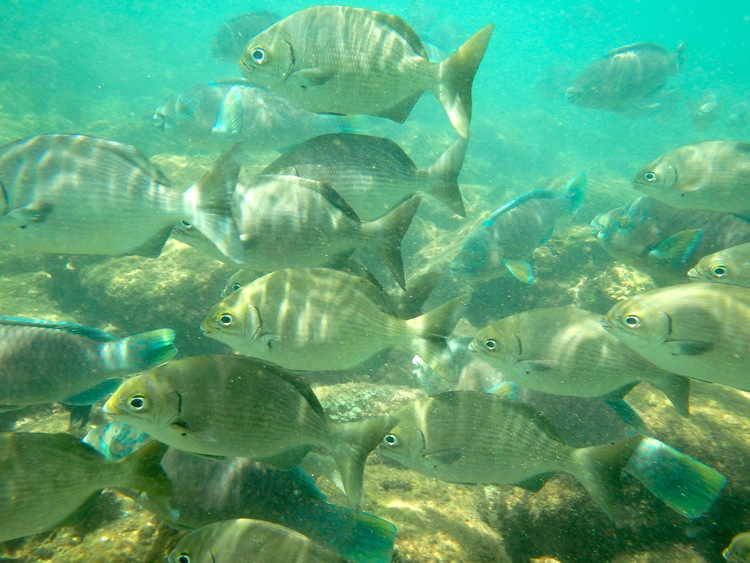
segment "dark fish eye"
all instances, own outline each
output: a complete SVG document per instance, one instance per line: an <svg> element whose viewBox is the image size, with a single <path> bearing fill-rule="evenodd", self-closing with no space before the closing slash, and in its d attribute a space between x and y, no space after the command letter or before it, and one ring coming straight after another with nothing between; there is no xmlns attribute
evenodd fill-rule
<svg viewBox="0 0 750 563"><path fill-rule="evenodd" d="M657 175L654 171L649 171L644 174L644 179L648 182L653 182L657 180Z"/></svg>
<svg viewBox="0 0 750 563"><path fill-rule="evenodd" d="M178 555L177 560L176 558L177 563L190 563L191 560L189 555L185 553L182 553Z"/></svg>
<svg viewBox="0 0 750 563"><path fill-rule="evenodd" d="M250 51L250 55L254 62L260 65L266 63L266 52L264 48L260 47L255 47Z"/></svg>
<svg viewBox="0 0 750 563"><path fill-rule="evenodd" d="M725 264L721 263L717 263L711 267L710 271L711 275L717 278L723 278L729 273L728 269Z"/></svg>
<svg viewBox="0 0 750 563"><path fill-rule="evenodd" d="M192 224L186 221L182 220L181 222L181 226L186 229L192 229Z"/></svg>
<svg viewBox="0 0 750 563"><path fill-rule="evenodd" d="M495 339L491 338L487 338L484 342L484 346L486 349L491 351L496 349L497 345L497 343Z"/></svg>
<svg viewBox="0 0 750 563"><path fill-rule="evenodd" d="M228 312L225 312L219 315L218 320L223 326L228 327L232 325L234 320L232 314Z"/></svg>
<svg viewBox="0 0 750 563"><path fill-rule="evenodd" d="M242 284L235 282L232 286L232 290L236 292L237 291L242 287Z"/></svg>
<svg viewBox="0 0 750 563"><path fill-rule="evenodd" d="M641 321L640 317L634 314L630 314L623 317L623 321L628 328L637 328L641 325Z"/></svg>
<svg viewBox="0 0 750 563"><path fill-rule="evenodd" d="M141 412L147 408L147 402L145 396L141 394L137 394L130 397L128 403L132 410L137 412Z"/></svg>
<svg viewBox="0 0 750 563"><path fill-rule="evenodd" d="M399 442L398 437L394 434L389 434L384 437L383 441L384 445L385 445L389 447L395 447L399 445Z"/></svg>

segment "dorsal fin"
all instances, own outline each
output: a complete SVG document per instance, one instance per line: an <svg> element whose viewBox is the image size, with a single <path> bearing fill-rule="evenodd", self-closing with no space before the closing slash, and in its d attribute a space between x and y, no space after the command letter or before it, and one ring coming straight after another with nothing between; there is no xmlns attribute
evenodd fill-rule
<svg viewBox="0 0 750 563"><path fill-rule="evenodd" d="M527 192L515 198L492 213L486 220L482 222L482 225L491 226L499 216L504 214L526 202L537 199L551 199L557 197L557 193L550 190L543 190L540 189Z"/></svg>
<svg viewBox="0 0 750 563"><path fill-rule="evenodd" d="M109 342L117 339L108 333L94 328L67 322L43 320L20 317L0 317L0 324L11 326L22 326L47 329L58 330L86 337L99 342Z"/></svg>
<svg viewBox="0 0 750 563"><path fill-rule="evenodd" d="M416 54L426 59L429 58L425 48L420 38L407 22L397 16L380 12L372 12L374 19L379 22L391 28L409 44Z"/></svg>

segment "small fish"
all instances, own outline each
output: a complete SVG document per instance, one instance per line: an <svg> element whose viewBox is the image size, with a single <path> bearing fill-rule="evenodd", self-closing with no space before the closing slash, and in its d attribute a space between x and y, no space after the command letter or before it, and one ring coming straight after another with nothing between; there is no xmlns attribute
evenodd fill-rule
<svg viewBox="0 0 750 563"><path fill-rule="evenodd" d="M70 516L93 495L102 489L112 487L148 491L155 496L168 495L172 486L158 464L166 448L160 444L152 444L120 462L107 461L95 451L72 435L32 433L2 433L0 437L0 479L4 486L0 490L0 542L49 530Z"/></svg>
<svg viewBox="0 0 750 563"><path fill-rule="evenodd" d="M243 354L271 361L290 369L307 371L342 370L354 367L381 350L395 346L403 346L416 352L445 379L454 379L454 374L443 364L448 354L446 339L458 321L463 310L463 298L454 299L421 316L407 320L400 319L390 312L383 292L363 278L334 270L316 268L279 270L253 281L214 306L200 325L205 334L226 344Z"/></svg>
<svg viewBox="0 0 750 563"><path fill-rule="evenodd" d="M193 357L169 363L141 374L123 383L105 405L103 410L117 421L126 422L142 430L157 440L183 451L212 456L246 457L271 464L282 469L292 469L316 446L327 447L337 463L349 501L355 509L359 506L365 458L397 421L391 417L377 417L353 423L333 423L329 421L308 383L301 377L272 364L245 357L216 355Z"/></svg>
<svg viewBox="0 0 750 563"><path fill-rule="evenodd" d="M750 357L750 347L746 344L750 339L750 289L731 285L705 284L683 284L650 291L619 302L606 313L602 321L604 328L653 364L679 375L750 391L750 381L747 368Z"/></svg>
<svg viewBox="0 0 750 563"><path fill-rule="evenodd" d="M357 248L364 248L376 254L388 267L398 284L403 288L405 283L401 247L401 241L409 227L421 201L419 197L410 198L392 211L375 221L364 222L337 192L325 184L297 176L269 175L242 176L234 190L234 216L243 246L243 260L248 268L259 271L272 271L284 268L326 266L332 261L349 255ZM213 255L217 255L212 244L199 232L183 225L177 225L174 238Z"/></svg>
<svg viewBox="0 0 750 563"><path fill-rule="evenodd" d="M651 364L603 328L601 324L601 315L577 308L562 307L558 308L538 308L513 315L489 325L477 333L469 348L509 379L524 387L547 393L583 397L600 397L610 399L621 399L641 381L648 381L664 392L681 415L688 416L689 381Z"/></svg>
<svg viewBox="0 0 750 563"><path fill-rule="evenodd" d="M691 102L688 98L687 102L691 121L695 129L699 131L704 131L708 129L715 123L719 116L723 107L723 100L720 100L715 92L711 90L707 90L701 96L697 102Z"/></svg>
<svg viewBox="0 0 750 563"><path fill-rule="evenodd" d="M283 154L263 170L263 174L292 174L329 184L351 205L358 215L366 220L372 220L391 210L406 197L418 193L426 193L436 198L458 216L465 216L464 204L457 181L469 141L459 138L427 169L419 169L401 147L389 139L358 134L329 134L316 137L300 144Z"/></svg>
<svg viewBox="0 0 750 563"><path fill-rule="evenodd" d="M267 10L256 10L237 15L223 23L217 30L211 43L211 55L216 59L235 64L240 57L248 41L283 18L277 14Z"/></svg>
<svg viewBox="0 0 750 563"><path fill-rule="evenodd" d="M450 264L450 272L453 277L481 281L496 277L505 267L517 280L528 284L533 283L535 279L531 265L528 261L535 249L543 244L552 236L557 219L568 213L572 213L579 208L585 195L587 182L585 173L581 173L569 181L560 192L549 190L534 190L521 195L495 211L469 234L459 252Z"/></svg>
<svg viewBox="0 0 750 563"><path fill-rule="evenodd" d="M489 24L474 35L452 55L440 63L431 62L419 37L405 21L393 15L358 8L334 6L314 6L297 12L274 25L249 41L240 59L240 71L250 82L267 88L311 112L351 115L361 114L385 117L403 124L424 90L433 91L445 109L455 129L462 138L468 137L472 106L472 83L495 26Z"/></svg>
<svg viewBox="0 0 750 563"><path fill-rule="evenodd" d="M669 78L680 70L684 59L685 43L680 44L674 53L662 46L652 43L637 43L612 50L604 57L590 64L579 76L566 92L569 103L588 108L619 112L623 112L646 106L664 89Z"/></svg>
<svg viewBox="0 0 750 563"><path fill-rule="evenodd" d="M175 335L171 329L160 329L120 339L96 329L72 323L13 317L0 317L0 410L12 410L28 405L63 402L69 405L90 405L103 398L117 387L124 375L153 367L174 357L176 350L173 343Z"/></svg>
<svg viewBox="0 0 750 563"><path fill-rule="evenodd" d="M579 480L595 501L612 519L620 521L625 517L619 476L643 438L638 435L606 445L575 449L561 442L548 422L528 405L486 393L467 391L452 391L429 397L421 398L405 406L393 415L400 421L383 440L378 452L432 478L461 483L517 485L532 491L539 490L552 475L562 472L570 473Z"/></svg>
<svg viewBox="0 0 750 563"><path fill-rule="evenodd" d="M269 563L285 563L289 562L304 563L347 563L346 559L306 536L278 524L252 519L235 519L214 523L189 533L181 538L168 556L168 563L228 563L242 561L261 561Z"/></svg>
<svg viewBox="0 0 750 563"><path fill-rule="evenodd" d="M11 243L21 251L57 254L83 254L106 255L138 254L158 257L175 223L181 220L187 220L210 239L222 253L235 260L240 260L240 240L231 216L230 195L239 171L231 150L200 181L183 191L171 188L168 179L135 147L111 141L80 135L49 134L19 140L0 147L0 183L3 197L0 201L0 240Z"/></svg>
<svg viewBox="0 0 750 563"><path fill-rule="evenodd" d="M725 249L703 257L687 274L691 281L698 282L708 282L735 285L750 288L750 241L730 248Z"/></svg>
<svg viewBox="0 0 750 563"><path fill-rule="evenodd" d="M748 188L750 184L750 143L727 141L705 141L684 146L667 153L642 168L634 177L634 187L637 191L677 208L715 211L735 214L750 219L750 200Z"/></svg>
<svg viewBox="0 0 750 563"><path fill-rule="evenodd" d="M728 547L723 550L722 555L726 560L732 563L750 563L750 532L744 532L734 536L731 541Z"/></svg>
<svg viewBox="0 0 750 563"><path fill-rule="evenodd" d="M750 97L747 97L732 105L727 114L727 124L734 132L743 131L750 125Z"/></svg>

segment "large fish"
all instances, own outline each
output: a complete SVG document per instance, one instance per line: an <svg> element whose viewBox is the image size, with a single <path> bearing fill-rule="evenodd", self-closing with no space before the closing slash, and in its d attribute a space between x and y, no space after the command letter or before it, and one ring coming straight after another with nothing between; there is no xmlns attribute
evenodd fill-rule
<svg viewBox="0 0 750 563"><path fill-rule="evenodd" d="M399 319L388 310L380 290L363 278L334 270L318 268L279 270L255 280L215 305L200 326L206 334L230 346L243 354L271 361L290 369L310 371L325 370L341 370L354 367L381 350L395 346L402 346L415 351L444 378L453 380L454 376L443 363L450 358L446 338L459 320L463 307L462 297L455 299L421 316L408 320Z"/></svg>
<svg viewBox="0 0 750 563"><path fill-rule="evenodd" d="M213 242L221 252L235 260L241 260L240 240L231 213L231 192L239 172L239 165L234 162L234 150L228 153L198 182L184 191L172 188L166 177L134 146L81 135L49 134L15 141L0 148L0 241L9 242L22 251L61 254L95 254L106 255L139 254L157 257L176 223L182 219L190 222Z"/></svg>
<svg viewBox="0 0 750 563"><path fill-rule="evenodd" d="M248 268L259 271L274 271L282 268L324 266L353 252L355 248L365 248L376 254L388 267L399 285L403 287L405 283L401 247L402 239L408 229L420 203L420 197L412 198L376 221L362 222L357 214L337 192L324 183L295 176L273 175L264 174L242 177L235 188L234 201L234 214L244 252L244 263ZM199 231L179 224L175 230L175 238L219 258L214 246Z"/></svg>
<svg viewBox="0 0 750 563"><path fill-rule="evenodd" d="M243 561L261 561L265 563L347 563L348 560L306 536L281 525L260 520L246 519L234 519L215 523L191 532L179 539L174 548L167 557L168 563L237 563Z"/></svg>
<svg viewBox="0 0 750 563"><path fill-rule="evenodd" d="M237 15L224 22L216 31L211 44L211 53L214 58L231 63L236 63L242 53L247 42L252 38L280 20L282 16L267 10L256 10Z"/></svg>
<svg viewBox="0 0 750 563"><path fill-rule="evenodd" d="M669 77L677 73L683 61L685 44L680 44L674 53L660 45L652 43L637 43L612 50L604 57L590 64L575 81L574 85L567 89L566 94L569 102L584 107L620 112L649 105L653 99L666 85Z"/></svg>
<svg viewBox="0 0 750 563"><path fill-rule="evenodd" d="M524 387L547 393L583 397L601 397L619 400L641 381L649 381L664 392L681 414L688 415L689 380L654 366L602 328L601 315L580 309L560 307L529 310L503 319L486 327L478 332L469 347L484 360L503 373L504 377Z"/></svg>
<svg viewBox="0 0 750 563"><path fill-rule="evenodd" d="M534 250L548 240L554 231L556 221L563 215L574 212L581 205L586 189L587 182L585 173L581 173L568 182L561 191L545 190L533 190L518 197L498 209L476 227L465 240L460 251L451 262L449 268L452 276L476 281L482 281L496 277L506 270L523 283L533 283L535 278L529 260Z"/></svg>
<svg viewBox="0 0 750 563"><path fill-rule="evenodd" d="M158 443L151 444L138 452L118 462L107 461L101 455L71 434L3 433L0 437L0 510L0 541L26 536L51 529L72 514L97 492L104 488L115 487L146 491L157 496L169 494L172 486L158 464L166 448Z"/></svg>
<svg viewBox="0 0 750 563"><path fill-rule="evenodd" d="M315 114L302 109L270 91L245 84L228 81L196 85L156 109L152 116L153 125L167 134L173 134L193 145L197 143L208 145L218 142L249 140L253 146L269 150L285 148L320 134L344 131L351 126L345 119L339 116Z"/></svg>
<svg viewBox="0 0 750 563"><path fill-rule="evenodd" d="M472 106L472 83L495 26L488 25L476 33L452 55L440 63L431 62L420 39L408 24L396 16L364 9L338 6L316 6L298 12L284 19L249 41L240 60L240 70L249 81L269 89L311 112L342 114L362 114L386 117L400 123L405 121L424 90L433 91L445 109L454 127L461 137L468 138Z"/></svg>
<svg viewBox="0 0 750 563"><path fill-rule="evenodd" d="M661 283L671 284L684 282L684 276L689 267L698 257L750 240L750 222L730 214L707 211L697 211L673 208L653 198L642 196L628 203L601 214L592 221L593 235L601 246L617 260L646 272Z"/></svg>
<svg viewBox="0 0 750 563"><path fill-rule="evenodd" d="M528 405L485 393L470 391L452 391L429 397L421 398L405 406L393 415L400 421L385 438L378 452L432 478L461 483L518 485L530 490L538 491L551 476L561 472L569 473L578 479L599 506L613 519L622 521L624 514L621 496L620 475L643 438L639 436L624 439L608 445L575 449L561 442L547 421Z"/></svg>
<svg viewBox="0 0 750 563"><path fill-rule="evenodd" d="M174 333L171 329L160 329L120 339L96 329L72 323L0 316L0 410L11 410L28 405L61 402L71 405L89 405L101 399L116 388L124 375L153 367L175 356Z"/></svg>
<svg viewBox="0 0 750 563"><path fill-rule="evenodd" d="M706 141L684 146L664 154L641 169L634 178L634 186L637 191L677 208L709 210L730 213L750 218L750 143L727 141Z"/></svg>
<svg viewBox="0 0 750 563"><path fill-rule="evenodd" d="M688 273L689 280L697 282L709 282L736 285L750 288L750 241L730 248L725 249L703 257Z"/></svg>
<svg viewBox="0 0 750 563"><path fill-rule="evenodd" d="M604 328L620 339L650 362L664 369L680 375L750 391L750 374L747 369L750 358L750 289L738 286L710 284L686 284L653 290L619 302L608 311L602 320Z"/></svg>
<svg viewBox="0 0 750 563"><path fill-rule="evenodd" d="M129 423L164 443L181 450L205 455L244 457L266 462L283 469L292 469L316 446L326 446L337 463L349 501L354 508L359 506L365 458L397 421L391 417L378 417L351 423L333 423L329 421L308 383L302 378L278 366L247 357L215 355L193 357L169 363L141 374L123 383L104 406L104 412L120 421Z"/></svg>
<svg viewBox="0 0 750 563"><path fill-rule="evenodd" d="M263 170L263 174L294 174L329 184L350 204L361 218L369 220L379 217L393 208L406 197L418 192L429 194L443 203L457 215L465 216L464 204L457 181L463 163L468 141L459 137L429 168L419 169L401 147L389 139L364 135L348 134L330 134L316 137L298 145L282 155Z"/></svg>

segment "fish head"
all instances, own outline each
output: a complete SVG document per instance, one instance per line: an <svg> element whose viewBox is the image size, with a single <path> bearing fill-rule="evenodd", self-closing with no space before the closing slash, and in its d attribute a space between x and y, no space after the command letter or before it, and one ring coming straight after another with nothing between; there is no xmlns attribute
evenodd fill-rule
<svg viewBox="0 0 750 563"><path fill-rule="evenodd" d="M241 74L249 81L255 84L268 87L284 82L292 72L295 60L292 45L277 28L277 26L273 26L248 42L239 60L238 64Z"/></svg>
<svg viewBox="0 0 750 563"><path fill-rule="evenodd" d="M490 247L491 243L489 233L486 232L487 228L480 225L477 230L472 233L468 236L461 249L449 264L449 272L451 276L455 278L468 277L474 277L479 275L489 266L490 258Z"/></svg>
<svg viewBox="0 0 750 563"><path fill-rule="evenodd" d="M602 320L603 328L635 350L653 348L667 341L671 333L671 318L658 299L648 299L644 296L637 296L618 302L604 316Z"/></svg>
<svg viewBox="0 0 750 563"><path fill-rule="evenodd" d="M639 171L633 180L635 189L647 195L654 195L674 187L677 182L677 170L670 158L661 157L646 166Z"/></svg>
<svg viewBox="0 0 750 563"><path fill-rule="evenodd" d="M254 294L251 287L246 286L240 288L212 308L202 323L201 328L206 335L231 345L231 342L241 342L246 345L260 336L262 328L260 313L254 302Z"/></svg>
<svg viewBox="0 0 750 563"><path fill-rule="evenodd" d="M469 345L470 350L479 354L482 359L497 369L501 370L515 364L520 358L522 350L521 340L517 334L504 328L501 322L494 325L490 325L479 331Z"/></svg>
<svg viewBox="0 0 750 563"><path fill-rule="evenodd" d="M155 110L151 118L154 126L161 131L173 130L176 126L176 122L175 105L173 101L169 101Z"/></svg>
<svg viewBox="0 0 750 563"><path fill-rule="evenodd" d="M214 529L209 526L205 533L202 529L191 532L180 539L169 554L167 558L168 563L212 563L218 560L212 550L212 540L216 540L215 533L212 533Z"/></svg>
<svg viewBox="0 0 750 563"><path fill-rule="evenodd" d="M418 464L426 448L425 435L415 424L411 423L407 419L395 426L383 439L377 451L388 458L399 462L408 467L413 467Z"/></svg>
<svg viewBox="0 0 750 563"><path fill-rule="evenodd" d="M737 283L737 273L733 267L731 261L727 260L724 252L719 252L703 257L687 274L691 281L700 282L726 283L733 284Z"/></svg>
<svg viewBox="0 0 750 563"><path fill-rule="evenodd" d="M109 415L117 421L126 422L144 431L166 427L180 414L180 396L172 387L168 378L162 377L163 369L168 367L168 364L141 374L124 382L115 392L103 407L103 412Z"/></svg>

